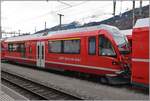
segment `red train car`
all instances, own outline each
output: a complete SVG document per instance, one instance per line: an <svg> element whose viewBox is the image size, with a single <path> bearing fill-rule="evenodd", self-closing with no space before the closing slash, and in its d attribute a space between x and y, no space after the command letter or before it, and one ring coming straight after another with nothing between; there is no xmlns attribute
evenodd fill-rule
<svg viewBox="0 0 150 101"><path fill-rule="evenodd" d="M6 49L5 45L6 47L4 40L5 42L5 39L1 39L0 42L1 46L0 47L1 47L0 52L0 56L1 60L5 60L5 53Z"/></svg>
<svg viewBox="0 0 150 101"><path fill-rule="evenodd" d="M133 29L133 38L132 36L133 40L132 53L132 73L131 80L132 84L136 84L135 85L147 88L149 87L149 69L150 59L149 55L150 57L149 51L150 53L149 46L150 48L149 39L150 36L149 35L150 24L149 26L150 19L148 18L143 18L145 19L141 19L137 20L137 21L134 28Z"/></svg>
<svg viewBox="0 0 150 101"><path fill-rule="evenodd" d="M68 30L65 30L45 33L41 33L30 35L14 37L6 39L5 41L7 44L7 49L8 49L5 55L6 59L12 61L20 63L28 64L43 68L55 69L71 71L75 71L92 75L96 75L100 76L100 80L103 82L108 82L112 84L125 83L129 82L130 76L129 77L130 67L128 55L130 51L128 46L128 42L126 36L120 33L120 32L116 27L105 25L101 25L99 26L87 27Z"/></svg>

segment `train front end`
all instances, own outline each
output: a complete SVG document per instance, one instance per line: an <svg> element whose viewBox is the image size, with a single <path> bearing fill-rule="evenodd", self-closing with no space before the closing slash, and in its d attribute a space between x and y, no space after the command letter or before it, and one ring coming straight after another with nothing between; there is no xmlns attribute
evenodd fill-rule
<svg viewBox="0 0 150 101"><path fill-rule="evenodd" d="M117 46L117 48L119 52L120 68L121 66L122 70L120 73L121 74L126 78L129 78L130 80L131 68L131 47L126 36L123 34L122 35L119 31L115 31L117 32L114 32L113 37Z"/></svg>
<svg viewBox="0 0 150 101"><path fill-rule="evenodd" d="M114 49L116 53L116 57L114 57L118 60L113 62L112 61L112 65L118 65L119 69L118 67L119 71L115 72L115 75L117 76L112 77L108 77L108 79L112 82L120 84L123 84L130 83L131 73L131 48L127 38L128 37L121 33L121 32L118 28L114 27L110 28L112 27L108 28L109 34L108 38L109 36L109 38L112 42Z"/></svg>

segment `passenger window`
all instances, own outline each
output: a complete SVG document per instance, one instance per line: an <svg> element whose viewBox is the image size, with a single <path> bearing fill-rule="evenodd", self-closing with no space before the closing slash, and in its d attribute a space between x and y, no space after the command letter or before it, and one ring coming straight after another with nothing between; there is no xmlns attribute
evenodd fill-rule
<svg viewBox="0 0 150 101"><path fill-rule="evenodd" d="M14 44L10 43L8 45L8 51L11 52L13 51L13 45Z"/></svg>
<svg viewBox="0 0 150 101"><path fill-rule="evenodd" d="M48 47L49 53L61 53L62 51L62 41L58 40L56 41L49 41L48 45L49 43Z"/></svg>
<svg viewBox="0 0 150 101"><path fill-rule="evenodd" d="M20 47L20 52L25 53L26 51L25 44L23 42Z"/></svg>
<svg viewBox="0 0 150 101"><path fill-rule="evenodd" d="M95 55L96 53L96 37L90 37L88 41L89 43L89 44L88 47L89 45L88 51L89 55Z"/></svg>
<svg viewBox="0 0 150 101"><path fill-rule="evenodd" d="M17 52L21 52L21 45L22 44L18 43Z"/></svg>
<svg viewBox="0 0 150 101"><path fill-rule="evenodd" d="M116 54L113 47L111 43L107 38L102 35L99 37L99 55L106 56L114 56L112 57L116 56Z"/></svg>
<svg viewBox="0 0 150 101"><path fill-rule="evenodd" d="M63 51L64 53L75 54L79 54L80 52L80 39L75 39L73 40L64 40L63 43Z"/></svg>

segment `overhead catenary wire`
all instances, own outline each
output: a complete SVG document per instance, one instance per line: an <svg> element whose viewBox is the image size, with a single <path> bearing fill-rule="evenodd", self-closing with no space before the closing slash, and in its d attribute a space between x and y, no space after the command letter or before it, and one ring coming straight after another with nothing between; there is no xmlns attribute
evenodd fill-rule
<svg viewBox="0 0 150 101"><path fill-rule="evenodd" d="M62 11L75 7L79 6L88 2L89 1L84 1L82 2L78 4L77 4L67 7L62 8L58 10L52 11L50 11L46 13L32 18L24 20L20 21L22 24L22 21L26 22L27 21L28 21L39 18L52 14L56 14L61 11Z"/></svg>
<svg viewBox="0 0 150 101"><path fill-rule="evenodd" d="M70 7L71 7L73 6L61 0L56 0L59 2Z"/></svg>
<svg viewBox="0 0 150 101"><path fill-rule="evenodd" d="M59 10L53 11L47 14L48 15L50 15L50 18L49 17L49 16L45 17L47 18L43 20L49 20L49 18L51 21L51 15L49 14L53 13L54 14L55 12L55 15L54 15L52 15L52 20L54 17L55 16L56 19L57 16L57 12L60 13L61 13L65 14L65 15L67 16L63 19L67 21L70 17L71 15L72 17L72 11L71 13L68 17L68 15L66 15L65 12L68 12L68 8L70 10L72 10L72 7L81 6L79 5L84 4L88 1L80 2L81 3L77 2L76 3L72 2L74 3L70 2L68 3L66 0L65 2L69 4L69 3L74 6L71 7L71 6L60 5L62 6L58 9ZM91 18L92 21L96 19L94 18L97 18L96 20L98 20L98 17L101 17L99 16L103 15L103 12L102 14L101 9L100 11L101 15L98 15L99 12L93 12L97 10L97 9L93 10L91 10L93 14L88 14L88 15L84 17L84 16L79 16L79 19L84 19L89 21L88 18ZM120 15L122 13L124 9L122 11L122 7L120 5ZM129 9L132 9L132 2L131 0L131 5ZM36 23L35 25L32 25L35 26L36 24L37 28L38 30L38 28L40 24L39 23L38 27ZM39 17L46 16L44 15L40 16L37 16L37 19ZM23 23L25 23L27 22L23 20L24 21L20 23L22 24ZM42 21L41 23L43 28L43 22L45 21ZM122 5L122 1L124 0L121 0L121 3L119 3ZM111 4L111 9L112 7L112 2L110 2ZM112 12L113 9L112 8L110 12ZM89 12L89 10L86 10L86 12ZM104 12L104 15L104 16L108 14L106 14ZM100 6L100 7L97 8L104 8ZM105 5L105 10L107 8ZM79 15L83 14L81 13L79 13ZM74 15L76 12L73 12ZM118 1L117 4L118 4L119 4ZM58 3L57 3L57 4L61 5ZM20 19L19 23L21 21ZM55 24L54 22L53 26ZM83 10L78 10L81 11ZM22 28L21 30L23 31ZM115 5L117 6L119 6L117 5ZM34 31L34 27L33 28ZM19 29L18 27L17 29ZM144 3L143 4L144 6ZM64 10L64 13L63 12ZM84 18L81 18L82 17Z"/></svg>

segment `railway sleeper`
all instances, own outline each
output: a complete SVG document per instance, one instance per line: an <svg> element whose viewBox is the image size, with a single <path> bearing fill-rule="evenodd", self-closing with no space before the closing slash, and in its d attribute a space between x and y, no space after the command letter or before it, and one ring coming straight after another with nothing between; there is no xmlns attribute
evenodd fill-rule
<svg viewBox="0 0 150 101"><path fill-rule="evenodd" d="M60 92L56 90L57 91L53 90L53 88L44 88L45 86L39 84L38 85L36 85L37 84L29 80L27 80L21 77L18 77L16 79L13 79L14 77L13 76L18 76L14 74L6 73L6 72L2 73L3 76L1 77L9 82L10 82L14 84L17 86L26 90L28 91L31 92L43 98L43 99L53 99L53 100L58 100L58 99L61 99L62 100L62 98L65 98L65 99L81 99L82 98L76 97L69 94L60 91ZM29 84L31 84L32 86L38 86L32 89L31 89L31 86ZM44 92L47 92L47 95L46 94L43 94ZM5 75L7 76L6 74L8 74L8 77L5 77ZM25 86L24 84L27 83L27 86ZM23 81L24 83L20 82ZM43 91L40 90L43 89ZM32 83L30 83L30 82L32 82ZM6 74L3 73L6 73ZM22 80L19 80L22 79ZM17 79L19 79L17 80ZM29 83L28 82L29 81ZM32 84L33 83L33 84ZM66 96L67 95L67 96ZM69 95L69 96L68 96Z"/></svg>

